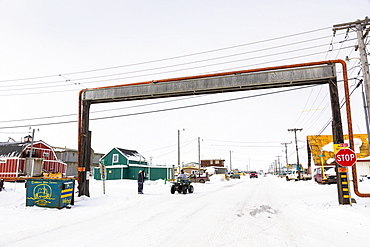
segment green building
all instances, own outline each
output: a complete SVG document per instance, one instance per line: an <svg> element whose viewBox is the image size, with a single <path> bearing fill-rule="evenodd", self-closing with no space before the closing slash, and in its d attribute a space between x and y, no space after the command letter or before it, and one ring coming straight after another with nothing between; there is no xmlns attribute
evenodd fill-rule
<svg viewBox="0 0 370 247"><path fill-rule="evenodd" d="M129 150L115 147L109 152L103 156L100 160L100 167L94 168L94 178L98 180L102 180L102 164L104 164L105 170L105 179L109 180L124 179L137 179L137 175L140 170L143 170L146 177L150 180L167 179L171 178L172 174L172 169L168 167L154 166L149 166L147 160L140 154L135 150Z"/></svg>

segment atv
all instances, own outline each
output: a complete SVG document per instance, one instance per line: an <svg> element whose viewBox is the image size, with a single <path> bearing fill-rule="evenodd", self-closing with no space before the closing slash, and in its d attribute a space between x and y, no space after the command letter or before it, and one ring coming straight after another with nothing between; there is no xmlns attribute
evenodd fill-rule
<svg viewBox="0 0 370 247"><path fill-rule="evenodd" d="M172 195L173 194L177 191L179 193L187 194L185 193L189 192L187 193L193 193L194 189L194 187L192 186L190 181L185 181L180 178L177 178L173 183L172 181L171 190L170 189Z"/></svg>

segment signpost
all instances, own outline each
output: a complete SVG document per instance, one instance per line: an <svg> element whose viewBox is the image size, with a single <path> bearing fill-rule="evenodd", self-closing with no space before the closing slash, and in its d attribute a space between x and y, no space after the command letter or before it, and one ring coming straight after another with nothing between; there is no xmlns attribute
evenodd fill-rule
<svg viewBox="0 0 370 247"><path fill-rule="evenodd" d="M321 170L322 176L322 180L326 181L326 178L327 180L324 170L325 172L324 167L324 162L323 157L326 157L324 156L326 155L322 154L322 150L321 149L321 154L317 156L319 156L320 157L322 169Z"/></svg>
<svg viewBox="0 0 370 247"><path fill-rule="evenodd" d="M351 167L352 166L356 163L357 159L356 154L354 151L342 144L340 144L344 146L339 146L341 147L335 155L335 159L336 163L340 166L337 166L337 178L339 189L344 200L348 201L348 205L352 203L352 201L350 193L350 187L348 178L348 174L347 167Z"/></svg>
<svg viewBox="0 0 370 247"><path fill-rule="evenodd" d="M101 178L103 182L103 194L105 194L105 188L106 172L106 168L104 163L104 159L101 160L100 168Z"/></svg>

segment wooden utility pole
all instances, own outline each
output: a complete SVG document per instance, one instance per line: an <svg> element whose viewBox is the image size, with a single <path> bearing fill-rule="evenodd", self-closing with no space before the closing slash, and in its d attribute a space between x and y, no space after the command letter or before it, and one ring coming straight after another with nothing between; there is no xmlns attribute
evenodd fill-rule
<svg viewBox="0 0 370 247"><path fill-rule="evenodd" d="M366 120L368 126L370 115L370 83L369 64L367 58L366 45L364 41L366 37L370 31L370 20L367 16L364 20L357 20L353 22L345 23L341 24L333 25L333 29L334 35L337 30L341 30L346 29L347 33L351 30L356 30L358 42L358 45L355 46L356 50L359 50L361 66L363 75L363 80L365 88L365 96L364 104ZM351 204L351 200L347 168L339 166L340 165L336 164L337 176L337 184L339 204ZM331 87L329 92L334 93L334 97L331 95L333 114L333 138L334 144L338 144L343 143L343 135L342 128L338 129L339 124L341 128L340 110L336 110L339 112L334 112L335 107L339 108L339 103L335 106L334 105L333 98L337 97L334 91L334 87L336 88L336 81L334 86L331 86L333 83L328 82ZM354 186L354 190L357 195L364 197L369 197L369 194L361 194L358 190L356 176L357 178L357 169L355 164L352 168L353 182ZM350 140L350 148L354 148L353 140ZM370 139L369 130L367 125L368 139ZM335 118L334 114L340 115ZM369 152L370 150L370 144L369 146ZM348 109L347 112L348 115Z"/></svg>
<svg viewBox="0 0 370 247"><path fill-rule="evenodd" d="M198 177L200 174L201 163L200 148L200 137L198 137Z"/></svg>
<svg viewBox="0 0 370 247"><path fill-rule="evenodd" d="M330 81L329 84L329 88L331 100L332 116L332 122L333 144L339 144L344 143L343 130L342 125L340 108L340 104L337 85L337 81ZM349 185L347 168L341 167L336 162L337 186L338 196L338 200L340 204L351 204L351 201Z"/></svg>
<svg viewBox="0 0 370 247"><path fill-rule="evenodd" d="M295 129L288 129L289 132L294 132L295 136L296 153L297 157L297 164L298 176L300 180L300 174L301 176L300 171L299 158L298 149L297 140L297 136L296 132L298 131L302 131L304 129L300 128L302 129L293 128Z"/></svg>
<svg viewBox="0 0 370 247"><path fill-rule="evenodd" d="M31 144L29 156L30 160L29 158L29 165L31 165L31 172L30 176L32 177L34 176L33 171L34 173L34 159L32 158L33 156L33 149L34 139L35 133L35 129L33 129L32 134Z"/></svg>
<svg viewBox="0 0 370 247"><path fill-rule="evenodd" d="M292 142L288 143L280 143L285 146L285 154L286 164L286 168L290 167L289 166L288 162L287 149L287 145L293 143Z"/></svg>
<svg viewBox="0 0 370 247"><path fill-rule="evenodd" d="M178 130L178 174L180 174L180 130Z"/></svg>
<svg viewBox="0 0 370 247"><path fill-rule="evenodd" d="M230 173L232 170L232 164L231 155L232 151L230 149Z"/></svg>
<svg viewBox="0 0 370 247"><path fill-rule="evenodd" d="M90 170L91 140L91 131L89 131L89 114L91 103L88 101L86 101L81 104L82 110L82 123L79 127L79 139L81 140L79 143L79 155L78 160L79 158L78 177L78 196L86 196L90 197L89 188L89 181L87 178L87 174Z"/></svg>
<svg viewBox="0 0 370 247"><path fill-rule="evenodd" d="M278 160L277 166L278 164L277 168L278 166L278 174L280 177L281 173L281 168L280 157L282 156L275 156L278 158L277 162Z"/></svg>

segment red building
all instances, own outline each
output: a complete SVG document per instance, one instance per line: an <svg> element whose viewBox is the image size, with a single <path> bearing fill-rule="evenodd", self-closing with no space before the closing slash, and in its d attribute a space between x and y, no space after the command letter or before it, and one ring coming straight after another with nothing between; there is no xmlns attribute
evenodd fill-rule
<svg viewBox="0 0 370 247"><path fill-rule="evenodd" d="M224 164L225 160L221 159L213 159L211 160L201 160L201 167L224 167Z"/></svg>
<svg viewBox="0 0 370 247"><path fill-rule="evenodd" d="M42 141L38 141L32 142L30 139L25 142L12 142L0 143L0 178L25 176L29 177L36 176L41 176L43 171L50 172L57 172L61 173L65 176L67 165L58 159L52 147Z"/></svg>

